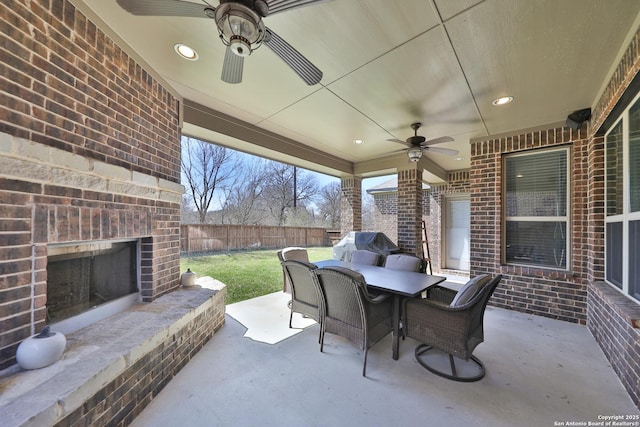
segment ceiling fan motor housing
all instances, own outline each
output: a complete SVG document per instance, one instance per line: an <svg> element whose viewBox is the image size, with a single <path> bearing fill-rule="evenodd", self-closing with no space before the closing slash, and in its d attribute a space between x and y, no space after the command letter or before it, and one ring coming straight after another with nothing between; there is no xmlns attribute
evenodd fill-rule
<svg viewBox="0 0 640 427"><path fill-rule="evenodd" d="M426 141L426 138L423 136L416 135L408 138L407 141L409 143L413 146L421 146L419 145Z"/></svg>
<svg viewBox="0 0 640 427"><path fill-rule="evenodd" d="M232 3L241 4L245 6L250 9L254 10L256 13L262 17L266 17L269 12L269 8L267 2L263 0L219 0L220 5L227 3Z"/></svg>

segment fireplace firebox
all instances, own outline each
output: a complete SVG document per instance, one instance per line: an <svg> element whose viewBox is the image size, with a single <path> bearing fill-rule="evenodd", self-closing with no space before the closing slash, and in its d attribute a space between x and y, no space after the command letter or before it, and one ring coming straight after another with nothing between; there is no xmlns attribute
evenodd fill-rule
<svg viewBox="0 0 640 427"><path fill-rule="evenodd" d="M137 240L131 241L97 241L67 244L49 245L48 250L47 277L47 323L59 323L72 324L71 319L123 298L137 299L138 289L139 244ZM68 331L82 326L88 322L84 321L72 328L62 327Z"/></svg>

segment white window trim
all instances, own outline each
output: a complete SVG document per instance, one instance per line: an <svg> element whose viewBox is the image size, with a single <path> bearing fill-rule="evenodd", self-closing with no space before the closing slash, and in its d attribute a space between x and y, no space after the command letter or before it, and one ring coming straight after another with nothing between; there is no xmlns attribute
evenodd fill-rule
<svg viewBox="0 0 640 427"><path fill-rule="evenodd" d="M441 242L441 250L442 258L440 262L442 267L447 270L469 272L469 269L463 270L456 269L448 267L447 264L448 239L446 237L446 220L442 219L440 224ZM443 206L447 209L449 208L448 201L468 201L470 205L471 197L470 193L452 193L450 194L443 194ZM470 266L470 247L469 249L469 268ZM449 212L445 212L443 216L449 214ZM469 224L469 232L471 229L471 224Z"/></svg>
<svg viewBox="0 0 640 427"><path fill-rule="evenodd" d="M571 188L573 179L571 173L571 154L570 147L562 146L528 151L520 153L507 154L503 157L502 162L503 171L506 171L506 160L509 158L529 156L551 151L565 151L567 160L566 165L567 186L566 191L566 209L567 215L563 216L538 216L534 217L526 216L506 216L503 211L502 218L501 259L503 265L516 266L521 266L530 268L550 270L570 271L572 263L572 222L569 214L572 210L572 196ZM529 222L566 222L566 228L565 267L544 266L513 262L507 262L506 255L506 225L508 221ZM506 209L505 198L507 194L506 188L507 184L505 176L502 189L503 199L503 209Z"/></svg>
<svg viewBox="0 0 640 427"><path fill-rule="evenodd" d="M640 94L639 92L620 116L609 129L605 135L605 168L604 172L605 178L604 186L605 192L604 214L605 218L605 224L622 222L623 231L622 229L623 240L622 252L623 256L622 265L622 289L616 285L607 280L608 274L607 270L608 266L606 262L604 263L605 271L605 281L623 294L636 302L640 301L630 294L629 283L629 272L630 268L629 251L629 222L640 220L640 211L636 212L630 212L630 168L629 127L629 111L640 99ZM622 173L623 197L623 213L615 215L608 216L606 211L607 207L606 203L608 199L607 188L607 136L622 120L622 125L623 169ZM605 244L607 240L606 226L605 227ZM605 245L605 261L606 259L606 243Z"/></svg>

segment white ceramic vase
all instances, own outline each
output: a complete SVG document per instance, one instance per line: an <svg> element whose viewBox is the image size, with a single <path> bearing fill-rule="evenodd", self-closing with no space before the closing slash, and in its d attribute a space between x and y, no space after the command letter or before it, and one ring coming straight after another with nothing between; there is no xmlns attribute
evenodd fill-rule
<svg viewBox="0 0 640 427"><path fill-rule="evenodd" d="M182 273L180 280L182 286L185 287L190 287L195 285L195 282L197 275L188 268L186 272Z"/></svg>
<svg viewBox="0 0 640 427"><path fill-rule="evenodd" d="M66 338L62 333L50 331L49 326L45 326L39 334L32 336L21 342L17 349L16 358L20 367L27 370L34 369L39 369L50 365L56 362L63 353L66 346Z"/></svg>

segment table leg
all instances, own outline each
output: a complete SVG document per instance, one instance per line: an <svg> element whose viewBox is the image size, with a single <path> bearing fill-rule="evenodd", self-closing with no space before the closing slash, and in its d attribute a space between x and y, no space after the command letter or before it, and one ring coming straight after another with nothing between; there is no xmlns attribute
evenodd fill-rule
<svg viewBox="0 0 640 427"><path fill-rule="evenodd" d="M393 309L393 321L392 344L393 360L398 360L399 356L399 346L400 312L400 295L394 294Z"/></svg>

